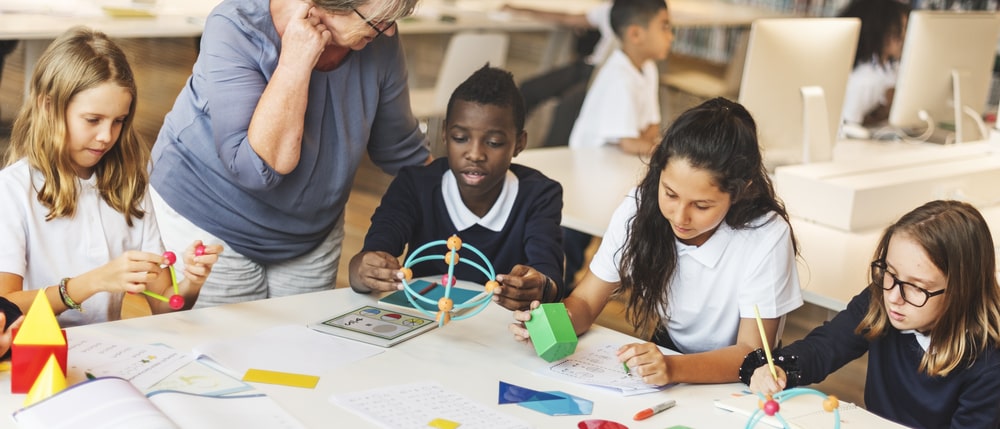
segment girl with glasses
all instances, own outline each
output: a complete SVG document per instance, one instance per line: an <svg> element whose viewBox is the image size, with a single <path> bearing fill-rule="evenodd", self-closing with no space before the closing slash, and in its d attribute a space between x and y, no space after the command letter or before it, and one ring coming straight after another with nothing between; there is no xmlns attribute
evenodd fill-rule
<svg viewBox="0 0 1000 429"><path fill-rule="evenodd" d="M871 282L865 291L853 298L844 311L800 340L778 351L775 355L778 377L774 379L760 350L748 355L739 374L752 391L773 394L785 388L820 382L829 374L868 352L868 372L865 388L865 404L869 410L883 417L911 427L996 428L1000 423L1000 288L997 283L995 248L986 221L973 206L958 201L933 201L911 211L884 232L877 247L871 267Z"/></svg>

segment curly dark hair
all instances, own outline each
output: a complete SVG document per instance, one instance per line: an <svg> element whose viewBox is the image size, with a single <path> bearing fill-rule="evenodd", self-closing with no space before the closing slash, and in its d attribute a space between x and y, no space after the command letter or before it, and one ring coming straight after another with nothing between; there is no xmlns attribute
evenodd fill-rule
<svg viewBox="0 0 1000 429"><path fill-rule="evenodd" d="M678 256L674 243L676 238L669 222L661 213L658 200L660 174L671 160L685 160L693 167L710 172L718 188L730 196L731 204L724 221L734 229L749 228L752 221L772 211L788 222L788 216L783 204L777 197L762 161L762 156L758 145L756 125L750 113L741 105L723 98L714 98L681 114L671 126L651 157L647 173L638 188L637 211L631 222L620 265L621 292L629 292L627 318L634 328L648 335L649 327L644 322L659 319L660 309L667 310L669 283L676 269ZM792 243L797 254L797 248L793 234Z"/></svg>

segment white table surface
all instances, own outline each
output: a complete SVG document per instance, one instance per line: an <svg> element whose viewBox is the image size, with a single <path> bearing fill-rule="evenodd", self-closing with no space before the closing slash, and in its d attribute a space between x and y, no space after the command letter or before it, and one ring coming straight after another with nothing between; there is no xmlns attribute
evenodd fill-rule
<svg viewBox="0 0 1000 429"><path fill-rule="evenodd" d="M512 319L509 312L494 303L487 310L471 318L453 322L393 347L378 355L322 374L316 389L308 389L253 383L255 387L264 392L309 428L369 428L372 423L329 401L330 395L432 380L441 383L445 389L463 394L486 406L522 419L540 428L575 428L580 420L595 418L617 421L633 429L654 428L682 425L696 428L717 427L743 427L745 418L717 409L711 401L741 390L741 384L705 385L678 385L661 392L628 397L539 375L525 368L544 363L531 347L514 341L506 328ZM252 334L274 326L289 324L303 325L336 315L375 301L375 296L356 294L348 288L329 291L131 319L68 329L67 336L84 335L93 338L142 343L161 343L186 352L204 342ZM594 408L591 416L549 416L515 405L497 405L500 380L533 389L562 391L594 401ZM580 345L636 342L636 338L605 328L596 326L580 338ZM8 416L24 401L25 394L9 394L10 372L2 372L0 376L0 414ZM676 407L644 421L632 421L633 413L668 399L677 400ZM0 427L14 427L12 420L0 417ZM309 353L305 349L289 353Z"/></svg>
<svg viewBox="0 0 1000 429"><path fill-rule="evenodd" d="M612 215L615 210L646 173L646 164L639 156L627 154L613 146L571 149L566 146L529 149L514 157L513 162L537 169L563 186L563 226L596 236L603 236Z"/></svg>

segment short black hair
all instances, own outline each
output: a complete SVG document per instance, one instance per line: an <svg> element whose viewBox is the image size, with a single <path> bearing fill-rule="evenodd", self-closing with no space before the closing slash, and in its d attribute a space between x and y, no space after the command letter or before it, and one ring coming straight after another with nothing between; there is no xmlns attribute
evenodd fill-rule
<svg viewBox="0 0 1000 429"><path fill-rule="evenodd" d="M612 6L610 14L610 18L612 29L619 39L622 39L627 28L631 25L639 25L645 28L651 20L662 10L667 9L667 3L663 0L615 0Z"/></svg>
<svg viewBox="0 0 1000 429"><path fill-rule="evenodd" d="M454 90L448 102L445 122L447 123L451 115L454 102L458 100L502 107L510 108L516 126L518 131L524 131L526 112L525 104L523 96L515 82L512 73L504 69L492 67L487 62L483 67L476 71Z"/></svg>

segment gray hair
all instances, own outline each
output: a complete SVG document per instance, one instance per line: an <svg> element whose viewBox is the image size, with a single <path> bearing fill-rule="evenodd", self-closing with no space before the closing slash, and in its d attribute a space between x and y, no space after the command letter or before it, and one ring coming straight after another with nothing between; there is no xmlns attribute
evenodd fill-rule
<svg viewBox="0 0 1000 429"><path fill-rule="evenodd" d="M313 0L313 4L317 7L321 9L333 12L339 12L350 11L359 7L372 3L380 3L366 17L372 20L385 22L394 21L404 18L412 14L419 0Z"/></svg>

